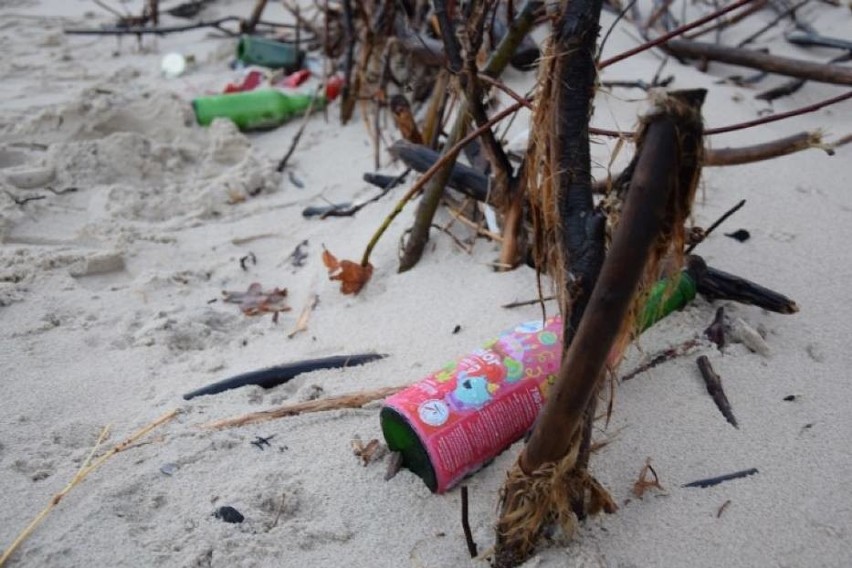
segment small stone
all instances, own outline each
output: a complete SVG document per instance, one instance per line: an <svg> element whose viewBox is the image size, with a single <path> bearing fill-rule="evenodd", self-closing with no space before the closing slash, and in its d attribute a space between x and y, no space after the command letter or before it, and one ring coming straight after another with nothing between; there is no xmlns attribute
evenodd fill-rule
<svg viewBox="0 0 852 568"><path fill-rule="evenodd" d="M8 183L20 189L32 189L42 187L51 182L55 176L55 169L52 167L27 167L12 171L6 172L5 177Z"/></svg>
<svg viewBox="0 0 852 568"><path fill-rule="evenodd" d="M69 274L76 278L93 275L110 273L120 271L124 269L124 260L122 254L117 252L112 252L108 253L101 253L90 256L76 263L69 267Z"/></svg>
<svg viewBox="0 0 852 568"><path fill-rule="evenodd" d="M739 341L748 347L752 351L766 357L770 357L770 347L759 333L742 319L738 318L734 321L733 332L733 336L735 340Z"/></svg>
<svg viewBox="0 0 852 568"><path fill-rule="evenodd" d="M234 508L230 506L222 506L216 510L213 514L216 518L228 523L238 524L244 522L244 516Z"/></svg>
<svg viewBox="0 0 852 568"><path fill-rule="evenodd" d="M170 476L174 475L178 471L179 467L176 463L170 462L164 464L160 467L160 471L164 474Z"/></svg>

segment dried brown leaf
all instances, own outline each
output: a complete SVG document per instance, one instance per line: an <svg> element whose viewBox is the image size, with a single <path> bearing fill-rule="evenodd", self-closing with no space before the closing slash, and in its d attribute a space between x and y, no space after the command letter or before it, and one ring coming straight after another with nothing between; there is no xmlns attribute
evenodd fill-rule
<svg viewBox="0 0 852 568"><path fill-rule="evenodd" d="M383 457L386 452L387 448L376 439L372 439L366 445L361 441L360 437L356 435L352 441L353 454L362 460L362 465L366 467L369 464Z"/></svg>
<svg viewBox="0 0 852 568"><path fill-rule="evenodd" d="M287 289L279 289L277 287L270 291L264 291L262 285L258 283L252 283L245 292L235 291L223 291L224 296L223 301L227 303L233 303L238 304L242 312L246 315L250 316L261 315L264 313L273 313L275 318L279 312L292 310L286 303Z"/></svg>
<svg viewBox="0 0 852 568"><path fill-rule="evenodd" d="M341 292L344 294L357 294L371 278L373 270L373 266L368 263L365 267L359 264L348 260L339 261L334 255L324 248L322 257L323 261L329 272L329 280L341 280Z"/></svg>
<svg viewBox="0 0 852 568"><path fill-rule="evenodd" d="M648 457L640 473L639 477L633 486L633 492L635 496L641 499L646 491L651 488L656 488L662 491L665 491L661 485L656 472L650 464L652 460ZM649 472L653 477L653 479L648 479Z"/></svg>

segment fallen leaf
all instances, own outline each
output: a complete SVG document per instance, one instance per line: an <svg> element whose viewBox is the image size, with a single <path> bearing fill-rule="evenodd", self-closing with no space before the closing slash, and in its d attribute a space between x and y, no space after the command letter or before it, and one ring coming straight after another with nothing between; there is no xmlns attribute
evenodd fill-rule
<svg viewBox="0 0 852 568"><path fill-rule="evenodd" d="M238 304L243 313L250 316L259 315L266 313L273 313L275 318L279 312L292 310L286 303L287 289L279 289L277 287L270 291L264 291L260 283L252 283L246 292L232 291L223 291L223 302Z"/></svg>
<svg viewBox="0 0 852 568"><path fill-rule="evenodd" d="M333 254L323 247L323 262L328 269L329 273L329 280L341 280L341 292L344 294L357 294L369 280L372 275L373 267L369 262L366 267L359 264L348 260L339 261Z"/></svg>
<svg viewBox="0 0 852 568"><path fill-rule="evenodd" d="M656 488L662 491L665 491L661 485L656 472L650 464L651 459L647 457L645 464L640 473L639 477L633 486L633 492L635 496L641 499L646 491L651 488ZM653 479L647 479L648 473L653 474Z"/></svg>
<svg viewBox="0 0 852 568"><path fill-rule="evenodd" d="M372 439L366 444L363 443L360 436L356 435L351 441L353 452L353 454L361 459L364 466L383 457L387 450L386 446L380 443L378 439Z"/></svg>
<svg viewBox="0 0 852 568"><path fill-rule="evenodd" d="M288 334L288 338L292 338L299 332L307 330L309 320L311 313L318 303L319 297L315 294L311 294L297 321L293 330Z"/></svg>

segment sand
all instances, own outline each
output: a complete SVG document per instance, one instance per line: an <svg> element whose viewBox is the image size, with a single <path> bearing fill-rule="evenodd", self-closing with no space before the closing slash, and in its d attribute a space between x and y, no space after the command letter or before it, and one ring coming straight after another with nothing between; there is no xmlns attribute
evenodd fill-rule
<svg viewBox="0 0 852 568"><path fill-rule="evenodd" d="M384 459L364 467L352 451L351 440L381 438L377 405L300 416L224 431L203 430L201 423L287 403L412 382L516 323L538 317L536 305L507 311L500 304L536 297L535 273L527 267L495 274L498 245L479 239L469 254L435 231L421 263L407 274L397 274L397 245L413 214L409 206L373 252L374 277L359 296L344 296L328 278L320 257L323 244L342 258L356 259L403 189L349 217L322 220L302 218L303 207L372 197L376 191L360 179L372 166L372 147L360 118L341 128L334 106L328 120L315 116L283 176L273 171L299 124L246 136L224 121L206 129L195 125L188 101L237 77L227 66L235 42L197 31L145 39L63 35L63 26L96 26L111 19L93 3L34 0L0 3L0 382L0 546L3 550L79 469L104 426L111 425L107 448L172 408L182 413L135 448L113 457L68 495L11 558L9 566L485 566L469 557L461 534L459 490L432 496L420 480L405 470L386 483ZM755 165L705 169L694 221L704 227L742 198L748 205L698 249L711 265L756 280L797 300L801 313L785 316L724 302L729 315L763 331L771 351L767 358L736 342L719 352L711 344L617 386L612 421L594 437L611 442L593 456L592 470L621 506L617 514L588 520L570 542L544 548L527 566L847 566L852 548L852 437L849 334L852 330L848 288L852 270L846 246L852 238L852 150L846 145L831 158L818 149ZM707 87L706 123L719 126L799 107L844 92L844 88L812 83L771 106L753 98L756 89L719 81L743 69L713 64L707 73L671 61L662 74L676 74L676 88ZM388 353L389 358L360 367L310 373L269 391L249 387L185 402L181 394L229 375L306 358L369 351ZM852 132L852 102L809 115L711 138L713 147L737 146L822 127L830 140ZM515 445L466 482L471 494L470 522L481 551L491 547L499 487L521 446ZM654 352L699 334L719 306L700 299L644 334L621 366L628 371ZM252 283L288 289L292 312L248 318L221 300L222 290L245 290ZM595 125L630 129L643 105L643 92L620 89L597 96ZM707 354L720 375L741 427L734 429L720 416L700 380L694 359ZM801 15L823 34L849 38L852 11L814 2ZM607 70L604 79L650 79L659 63L655 53L647 53ZM788 45L778 27L755 44L775 52L824 62L835 53ZM172 51L195 55L198 65L176 80L160 76L160 59ZM630 490L649 456L664 488L637 499ZM682 488L688 481L754 467L759 474L706 489ZM251 1L214 2L204 17L249 13ZM611 34L605 57L636 44L629 24ZM311 294L320 296L306 332L287 338ZM722 36L731 44L772 18L767 11ZM246 516L242 524L226 524L211 514L226 504ZM520 90L532 84L535 76L510 70L505 78ZM595 160L605 167L613 141L594 145ZM741 227L752 237L743 244L721 235ZM276 2L267 9L272 20L289 17ZM290 255L303 242L304 265L295 266ZM383 172L401 171L384 153ZM263 449L251 444L257 436L272 437ZM458 223L451 228L465 240L472 235ZM763 80L760 89L783 82L778 77ZM526 129L524 114L512 133Z"/></svg>

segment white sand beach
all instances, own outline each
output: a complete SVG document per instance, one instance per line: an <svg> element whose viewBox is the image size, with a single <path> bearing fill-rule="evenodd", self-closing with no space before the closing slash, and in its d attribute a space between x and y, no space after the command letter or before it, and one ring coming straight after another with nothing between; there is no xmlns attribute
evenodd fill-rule
<svg viewBox="0 0 852 568"><path fill-rule="evenodd" d="M243 134L225 120L206 128L196 125L190 103L195 96L217 92L240 75L229 67L236 41L199 30L145 38L64 35L64 27L92 27L113 22L113 16L87 0L12 0L0 2L0 409L0 553L74 476L107 425L110 429L100 454L163 414L179 408L178 416L103 464L68 494L11 557L7 566L422 567L488 566L486 559L470 559L462 533L459 489L435 496L406 469L385 482L386 457L365 466L352 452L352 439L382 439L378 401L362 408L306 414L225 430L203 429L201 424L289 403L414 382L515 324L541 317L538 305L503 310L501 304L537 297L535 270L493 271L500 245L480 237L468 254L446 234L434 230L423 260L410 272L397 274L399 241L413 220L413 203L397 218L373 252L374 276L359 295L342 295L321 261L323 245L340 258L358 260L373 233L416 177L351 217L304 218L304 207L372 198L378 190L360 179L374 170L372 144L360 116L341 127L337 105L313 116L284 173L274 171L302 120L265 132ZM594 439L610 442L592 456L591 470L619 504L618 513L587 519L569 542L545 547L524 566L693 567L846 567L852 562L852 350L852 255L852 144L830 155L818 148L751 165L705 168L694 211L694 224L705 227L742 198L748 203L696 249L710 265L761 283L796 300L800 313L782 316L750 306L699 299L648 330L630 350L618 374L638 366L648 355L701 334L719 306L765 334L768 357L735 342L720 351L707 340L693 351L616 386L613 416L607 428L601 419ZM787 80L776 75L746 87L721 79L750 70L711 62L706 73L671 59L661 74L676 76L671 88L707 88L704 121L712 128L794 109L844 93L849 87L809 82L796 93L767 104L753 94ZM184 401L183 393L238 373L311 358L366 352L386 353L388 358L356 367L307 373L273 390L252 386ZM713 148L759 143L805 130L822 129L828 142L852 133L852 100L812 113L707 139ZM518 443L465 482L470 491L470 523L481 552L493 546L500 486L522 447ZM630 130L646 105L641 89L599 91L593 125ZM222 299L222 291L244 291L253 283L287 289L290 312L250 317ZM827 36L852 38L852 10L812 1L799 16ZM703 384L694 359L704 353L719 374L740 425L736 430L720 415ZM825 62L839 52L788 44L780 24L752 45L780 55ZM650 80L661 62L654 49L604 70L603 80ZM170 52L194 56L196 64L178 78L162 77L159 62ZM622 22L605 45L605 58L637 44L634 25ZM222 0L205 7L204 19L249 13L254 1ZM648 457L664 487L635 498L631 489ZM775 17L768 9L722 34L732 45ZM687 482L751 468L760 473L707 488L683 488ZM594 140L595 177L604 177L614 140ZM508 70L503 78L521 93L535 84L535 73ZM319 298L304 332L288 337L313 293ZM246 517L239 525L212 516L220 506L232 506ZM293 21L280 2L270 2L264 16L275 21ZM383 149L382 174L403 171ZM752 234L743 244L723 235L742 227ZM475 236L464 224L449 229L462 240ZM525 110L511 129L516 134L529 127ZM114 3L138 13L143 2ZM296 248L307 255L300 264L292 260ZM399 137L390 121L385 136ZM605 13L604 32L615 17Z"/></svg>

